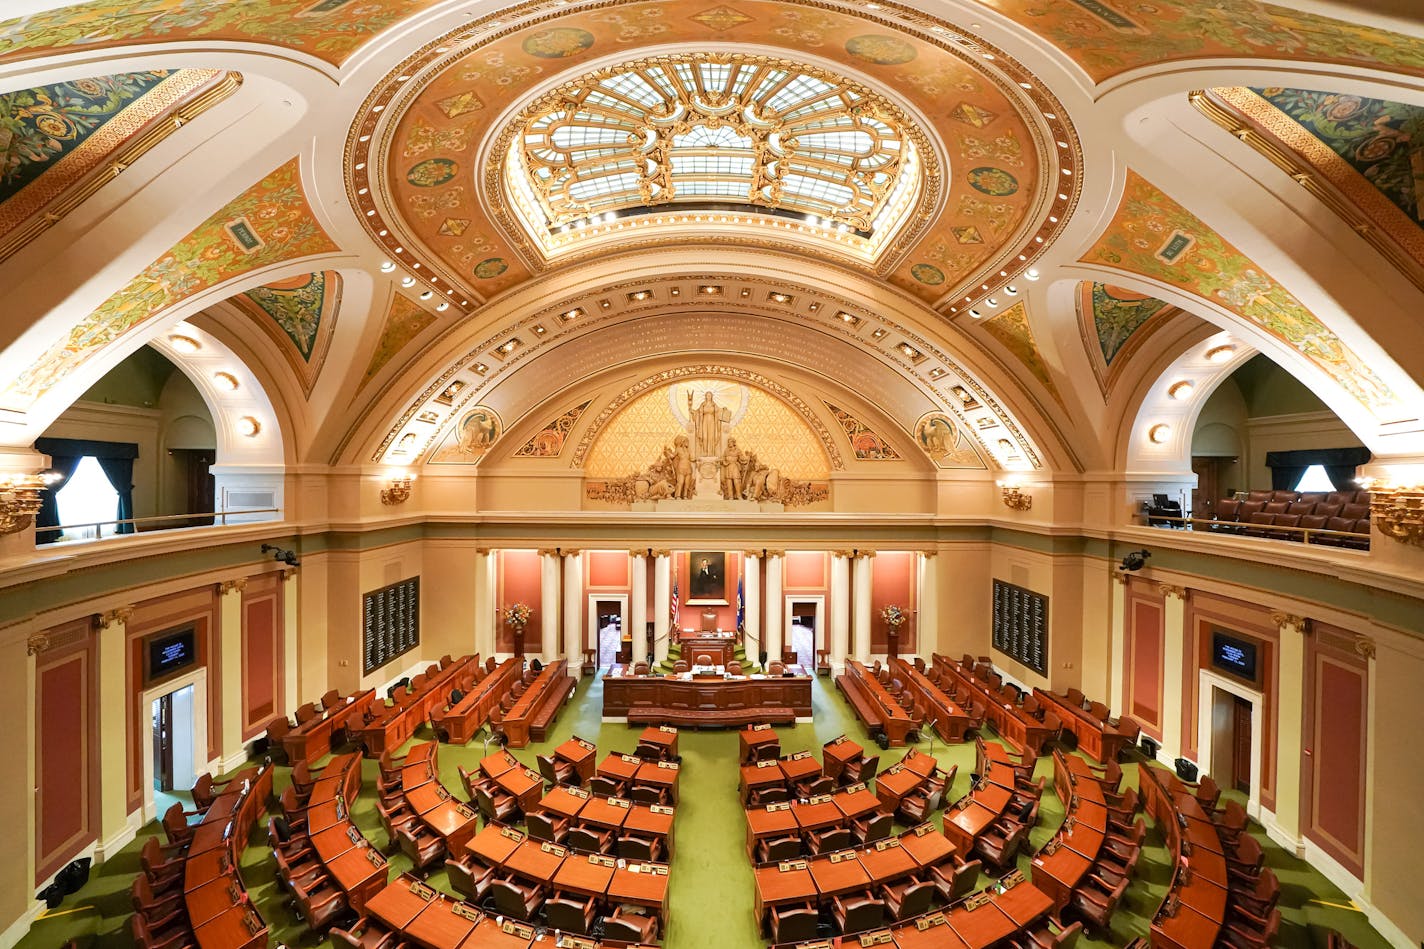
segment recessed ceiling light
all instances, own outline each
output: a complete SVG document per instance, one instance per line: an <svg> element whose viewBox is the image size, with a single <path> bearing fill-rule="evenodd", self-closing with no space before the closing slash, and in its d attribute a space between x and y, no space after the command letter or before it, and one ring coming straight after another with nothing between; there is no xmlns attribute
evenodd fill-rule
<svg viewBox="0 0 1424 949"><path fill-rule="evenodd" d="M213 378L215 382L219 387L228 391L236 391L239 387L239 381L235 375L224 371L213 373Z"/></svg>
<svg viewBox="0 0 1424 949"><path fill-rule="evenodd" d="M1235 346L1231 344L1224 344L1210 349L1204 354L1207 360L1214 363L1223 363L1229 361L1233 356L1235 352Z"/></svg>
<svg viewBox="0 0 1424 949"><path fill-rule="evenodd" d="M436 306L437 311L443 312L449 309L449 303L443 301Z"/></svg>
<svg viewBox="0 0 1424 949"><path fill-rule="evenodd" d="M1030 268L1025 273L1025 277L1030 280L1038 280L1040 276L1039 271L1034 268Z"/></svg>
<svg viewBox="0 0 1424 949"><path fill-rule="evenodd" d="M201 343L196 339L190 336L176 333L168 335L168 340L173 347L180 352L191 353L198 352L202 347Z"/></svg>
<svg viewBox="0 0 1424 949"><path fill-rule="evenodd" d="M980 311L976 309L970 309L968 312L972 319L978 320L982 318L982 315Z"/></svg>
<svg viewBox="0 0 1424 949"><path fill-rule="evenodd" d="M386 260L381 263L380 268L381 272L390 272L394 270L396 265L392 261Z"/></svg>
<svg viewBox="0 0 1424 949"><path fill-rule="evenodd" d="M1168 395L1175 400L1183 400L1188 398L1194 392L1194 386L1192 382L1188 380L1183 380L1175 383L1168 388Z"/></svg>
<svg viewBox="0 0 1424 949"><path fill-rule="evenodd" d="M411 276L404 276L400 282L402 287L411 287L416 283L415 278Z"/></svg>
<svg viewBox="0 0 1424 949"><path fill-rule="evenodd" d="M420 300L429 300L434 296L434 292L431 290L426 290L419 295Z"/></svg>
<svg viewBox="0 0 1424 949"><path fill-rule="evenodd" d="M1154 425L1149 429L1148 436L1150 441L1156 444L1161 444L1166 442L1169 438L1171 434L1171 430L1170 426L1164 423L1159 423Z"/></svg>
<svg viewBox="0 0 1424 949"><path fill-rule="evenodd" d="M260 433L261 429L261 423L254 416L243 416L237 420L237 429L240 434L246 437L254 437Z"/></svg>

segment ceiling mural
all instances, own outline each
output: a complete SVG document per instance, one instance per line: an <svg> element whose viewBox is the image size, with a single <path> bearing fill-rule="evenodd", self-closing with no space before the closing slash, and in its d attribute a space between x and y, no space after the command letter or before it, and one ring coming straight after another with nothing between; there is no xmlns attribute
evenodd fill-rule
<svg viewBox="0 0 1424 949"><path fill-rule="evenodd" d="M63 338L53 343L36 361L10 380L0 396L0 405L23 410L106 347L156 315L213 286L258 269L284 261L334 252L339 250L314 217L302 187L298 158L293 157L227 204L182 239L93 312L77 321Z"/></svg>
<svg viewBox="0 0 1424 949"><path fill-rule="evenodd" d="M457 425L452 428L427 463L432 464L476 464L487 454L504 431L503 423L496 411L488 406L478 405L462 415ZM393 455L416 455L423 448L418 442L418 437L412 433L405 436L393 451Z"/></svg>
<svg viewBox="0 0 1424 949"><path fill-rule="evenodd" d="M514 453L516 457L557 458L561 453L569 434L590 405L591 399L575 406L549 422Z"/></svg>
<svg viewBox="0 0 1424 949"><path fill-rule="evenodd" d="M236 76L213 70L185 69L125 73L71 81L0 94L0 260L17 249L100 188L120 170L178 128L171 119L189 119L234 91L241 82Z"/></svg>
<svg viewBox="0 0 1424 949"><path fill-rule="evenodd" d="M901 456L887 441L850 413L828 402L823 402L844 432L851 445L854 456L862 461L900 460Z"/></svg>
<svg viewBox="0 0 1424 949"><path fill-rule="evenodd" d="M1063 49L1096 83L1142 66L1194 58L1251 56L1257 58L1380 67L1424 75L1424 46L1414 37L1251 0L978 0Z"/></svg>
<svg viewBox="0 0 1424 949"><path fill-rule="evenodd" d="M1240 316L1288 344L1330 376L1381 421L1397 419L1404 410L1398 397L1374 371L1295 297L1243 253L1137 173L1129 171L1121 202L1105 232L1081 259L1169 283Z"/></svg>
<svg viewBox="0 0 1424 949"><path fill-rule="evenodd" d="M309 394L322 368L335 326L341 298L341 279L339 274L327 271L303 275L255 288L234 298L234 303L254 318L257 323L278 345L303 384L304 391Z"/></svg>
<svg viewBox="0 0 1424 949"><path fill-rule="evenodd" d="M397 353L436 320L435 316L414 302L396 292L393 297L385 318L382 332L357 391L361 391Z"/></svg>
<svg viewBox="0 0 1424 949"><path fill-rule="evenodd" d="M1402 253L1410 264L1424 266L1424 107L1345 94L1284 88L1231 88L1212 89L1207 97L1193 97L1199 109L1235 133L1240 126L1251 131L1238 137L1281 164L1309 189L1344 216L1368 241L1387 240L1386 255L1397 259ZM1424 282L1417 266L1404 268L1418 282Z"/></svg>
<svg viewBox="0 0 1424 949"><path fill-rule="evenodd" d="M81 45L90 50L139 43L217 40L278 45L297 50L337 67L375 35L408 16L435 5L438 0L244 0L239 4L228 0L96 0L0 21L0 62L43 56Z"/></svg>
<svg viewBox="0 0 1424 949"><path fill-rule="evenodd" d="M1077 314L1092 366L1101 389L1106 393L1126 358L1165 320L1153 318L1166 316L1177 311L1167 303L1145 294L1101 282L1085 281L1079 284L1076 305Z"/></svg>
<svg viewBox="0 0 1424 949"><path fill-rule="evenodd" d="M982 470L988 467L974 447L974 442L957 421L942 411L924 414L917 422L914 430L916 442L937 467L948 469L971 469Z"/></svg>
<svg viewBox="0 0 1424 949"><path fill-rule="evenodd" d="M1053 190L1068 185L1056 208L1063 213L1075 198L1077 178L1043 166L1076 161L1078 144L1061 108L1032 79L1032 75L1004 55L985 55L973 41L947 28L905 11L903 23L878 23L872 31L863 16L815 6L805 0L743 0L732 10L712 4L700 11L670 0L642 0L597 10L553 10L519 31L492 31L473 24L459 53L450 53L420 82L388 83L371 95L351 131L370 140L347 151L350 194L371 234L396 260L420 251L438 292L455 286L457 307L474 306L531 278L543 260L509 206L538 207L533 189L511 194L503 173L504 156L518 128L498 123L503 112L489 103L530 97L556 77L577 78L580 65L625 54L628 62L646 45L679 43L694 49L709 42L776 49L793 45L892 92L922 111L924 131L942 141L950 161L941 181L926 181L942 198L932 219L907 222L899 253L886 252L889 280L927 302L941 304L966 281L1019 253L1038 254L1045 245L1023 235L1030 208L1046 222ZM816 249L842 254L853 235L810 225L800 217L765 217L765 238L756 234L758 215L752 214L720 232L711 216L700 223L707 240L795 249L819 239ZM590 230L631 247L665 242L627 220L590 222ZM438 58L432 53L401 65L402 76ZM386 191L401 220L390 221L379 193ZM1054 116L1051 120L1025 118L1031 108ZM496 221L487 220L486 203L495 209ZM488 153L479 144L498 136ZM607 242L584 253L606 252Z"/></svg>
<svg viewBox="0 0 1424 949"><path fill-rule="evenodd" d="M1044 387L1061 406L1063 401L1039 349L1027 317L1026 305L1020 301L994 317L984 320L981 325L989 334L1017 358L1037 381Z"/></svg>

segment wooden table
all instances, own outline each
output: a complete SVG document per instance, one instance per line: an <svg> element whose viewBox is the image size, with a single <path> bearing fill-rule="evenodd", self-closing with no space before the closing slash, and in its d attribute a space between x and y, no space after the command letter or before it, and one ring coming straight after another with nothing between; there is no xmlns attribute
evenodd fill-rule
<svg viewBox="0 0 1424 949"><path fill-rule="evenodd" d="M678 740L679 736L677 728L665 725L646 727L639 737L639 743L658 747L665 757L672 758L678 756Z"/></svg>
<svg viewBox="0 0 1424 949"><path fill-rule="evenodd" d="M925 785L925 777L908 768L896 766L878 775L875 780L875 795L882 809L888 813L894 813L899 807L902 800Z"/></svg>
<svg viewBox="0 0 1424 949"><path fill-rule="evenodd" d="M540 800L538 810L552 815L573 820L593 796L586 790L559 785L543 795Z"/></svg>
<svg viewBox="0 0 1424 949"><path fill-rule="evenodd" d="M581 785L586 783L595 771L596 745L576 737L569 739L555 749L554 758L568 763L573 767Z"/></svg>
<svg viewBox="0 0 1424 949"><path fill-rule="evenodd" d="M469 937L482 917L478 910L465 904L439 899L430 903L410 922L403 927L405 936L433 949L455 949Z"/></svg>
<svg viewBox="0 0 1424 949"><path fill-rule="evenodd" d="M604 897L614 874L616 865L614 858L602 855L590 854L585 857L574 855L564 860L550 881L557 890L573 892L583 896Z"/></svg>
<svg viewBox="0 0 1424 949"><path fill-rule="evenodd" d="M779 755L780 739L770 725L757 724L743 729L738 733L739 737L740 759L743 763L755 760L761 756L757 753L762 749L773 746L777 749L775 753Z"/></svg>
<svg viewBox="0 0 1424 949"><path fill-rule="evenodd" d="M642 760L633 755L610 753L599 764L597 770L598 774L616 781L623 782L631 781L643 764Z"/></svg>
<svg viewBox="0 0 1424 949"><path fill-rule="evenodd" d="M834 779L838 777L848 763L860 760L864 754L863 746L845 736L841 735L823 745L823 770L826 775Z"/></svg>
<svg viewBox="0 0 1424 949"><path fill-rule="evenodd" d="M757 840L772 839L798 835L800 828L796 816L787 804L773 804L763 808L751 808L746 810L747 826L747 848L749 855L755 854Z"/></svg>
<svg viewBox="0 0 1424 949"><path fill-rule="evenodd" d="M628 904L656 909L661 927L666 927L667 917L666 903L669 874L667 864L630 863L616 869L607 889L607 900L613 904Z"/></svg>

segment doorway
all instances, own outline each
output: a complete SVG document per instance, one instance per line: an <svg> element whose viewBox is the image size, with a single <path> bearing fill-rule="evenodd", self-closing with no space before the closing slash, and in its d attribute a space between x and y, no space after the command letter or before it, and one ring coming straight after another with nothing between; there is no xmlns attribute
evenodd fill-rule
<svg viewBox="0 0 1424 949"><path fill-rule="evenodd" d="M606 668L615 663L627 663L631 658L631 641L624 636L627 629L627 596L589 596L589 624L596 632L597 663L600 668Z"/></svg>
<svg viewBox="0 0 1424 949"><path fill-rule="evenodd" d="M822 634L824 607L824 597L806 597L802 598L787 598L785 651L794 655L794 662L809 670L813 670L815 666L817 643Z"/></svg>
<svg viewBox="0 0 1424 949"><path fill-rule="evenodd" d="M140 708L148 708L149 714L140 717L142 735L144 787L149 789L144 804L144 820L153 819L175 801L189 805L188 793L196 781L197 775L214 767L207 757L207 709L206 670L200 669L154 686L142 693Z"/></svg>
<svg viewBox="0 0 1424 949"><path fill-rule="evenodd" d="M1247 686L1211 672L1199 670L1198 760L1222 789L1239 791L1246 794L1248 815L1258 819L1262 753L1261 747L1263 694Z"/></svg>

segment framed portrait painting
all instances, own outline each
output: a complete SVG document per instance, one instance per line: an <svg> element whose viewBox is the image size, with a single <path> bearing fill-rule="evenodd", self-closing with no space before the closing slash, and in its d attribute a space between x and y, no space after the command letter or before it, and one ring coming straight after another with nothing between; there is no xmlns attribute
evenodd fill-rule
<svg viewBox="0 0 1424 949"><path fill-rule="evenodd" d="M727 605L726 576L726 557L724 552L694 551L689 554L689 576L688 605Z"/></svg>

